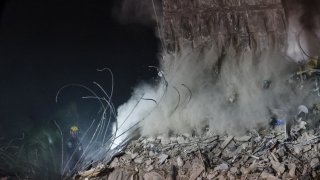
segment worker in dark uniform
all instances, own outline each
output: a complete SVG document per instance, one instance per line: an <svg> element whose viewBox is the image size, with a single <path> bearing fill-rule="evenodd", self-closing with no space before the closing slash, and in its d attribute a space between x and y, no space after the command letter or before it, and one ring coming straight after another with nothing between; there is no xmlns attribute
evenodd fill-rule
<svg viewBox="0 0 320 180"><path fill-rule="evenodd" d="M67 141L67 146L66 150L67 158L67 165L69 170L72 171L75 167L81 156L83 151L81 142L80 142L78 137L79 133L79 129L76 125L72 125L70 129L70 137Z"/></svg>

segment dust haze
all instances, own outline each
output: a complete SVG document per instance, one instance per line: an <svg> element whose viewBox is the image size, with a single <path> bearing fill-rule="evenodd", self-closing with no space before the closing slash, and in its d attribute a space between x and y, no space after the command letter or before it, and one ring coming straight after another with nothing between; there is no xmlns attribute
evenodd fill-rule
<svg viewBox="0 0 320 180"><path fill-rule="evenodd" d="M160 60L159 77L157 85L141 84L137 86L128 102L119 107L117 119L118 123L113 125L113 131L119 138L115 142L124 140L132 132L138 129L142 136L154 136L173 133L200 133L204 128L208 128L212 131L219 134L227 133L234 135L240 135L253 128L265 127L269 124L271 116L275 114L288 122L294 119L298 106L302 104L310 106L317 100L316 95L312 91L314 87L312 83L305 83L303 88L292 85L289 80L299 67L297 62L308 62L308 55L313 56L317 53L317 49L319 34L318 22L316 22L319 17L315 11L307 12L303 2L297 1L293 4L286 3L288 22L288 39L286 52L275 49L258 53L250 49L238 52L232 47L225 48L222 53L214 44L208 46L196 48L191 48L187 46L182 46L179 52L169 53L163 52ZM301 52L305 49L308 54ZM285 112L280 115L276 112ZM304 18L312 22L307 22ZM266 81L268 85L265 88Z"/></svg>

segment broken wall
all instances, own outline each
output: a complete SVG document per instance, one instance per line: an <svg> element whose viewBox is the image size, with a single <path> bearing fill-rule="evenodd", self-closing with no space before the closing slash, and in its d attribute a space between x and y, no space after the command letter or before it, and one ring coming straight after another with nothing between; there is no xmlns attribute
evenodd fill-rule
<svg viewBox="0 0 320 180"><path fill-rule="evenodd" d="M209 46L213 43L221 50L230 45L234 46L239 51L249 48L257 51L261 51L265 49L277 49L283 51L286 46L287 39L286 28L286 20L285 11L281 0L162 0L163 7L162 28L163 40L166 47L169 52L179 51L182 46L188 45L194 48L204 46Z"/></svg>

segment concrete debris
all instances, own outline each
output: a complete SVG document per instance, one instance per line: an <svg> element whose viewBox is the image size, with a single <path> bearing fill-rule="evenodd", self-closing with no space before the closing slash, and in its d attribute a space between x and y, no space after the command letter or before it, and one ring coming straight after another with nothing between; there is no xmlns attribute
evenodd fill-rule
<svg viewBox="0 0 320 180"><path fill-rule="evenodd" d="M251 136L244 136L240 137L234 137L235 142L236 141L245 142L250 140L251 138Z"/></svg>
<svg viewBox="0 0 320 180"><path fill-rule="evenodd" d="M161 144L163 145L167 145L171 143L170 139L164 138L161 139Z"/></svg>
<svg viewBox="0 0 320 180"><path fill-rule="evenodd" d="M139 154L138 153L135 153L131 154L131 159L135 159Z"/></svg>
<svg viewBox="0 0 320 180"><path fill-rule="evenodd" d="M320 111L308 110L302 106L298 108L303 114L303 120L293 120L286 131L277 132L277 126L271 126L265 129L259 130L251 130L247 135L237 136L218 136L208 130L196 135L184 134L172 134L169 136L164 135L156 138L150 137L142 137L129 143L125 149L125 153L113 158L111 162L105 163L104 166L94 167L90 170L78 173L79 179L91 179L98 178L111 179L101 176L101 174L108 177L122 179L121 177L138 177L138 179L194 179L290 179L311 178L316 179L320 173L320 123L316 124L312 124L308 119L317 117L314 113L320 115ZM284 133L288 133L289 136L285 137ZM287 123L287 119L283 122ZM108 170L106 175L105 170Z"/></svg>
<svg viewBox="0 0 320 180"><path fill-rule="evenodd" d="M182 159L181 156L178 156L177 159L177 164L180 168L181 167L185 164L184 163Z"/></svg>
<svg viewBox="0 0 320 180"><path fill-rule="evenodd" d="M150 137L146 139L148 142L154 142L156 139L154 137Z"/></svg>
<svg viewBox="0 0 320 180"><path fill-rule="evenodd" d="M184 144L189 142L183 137L179 136L178 138L177 136L177 142L180 144Z"/></svg>
<svg viewBox="0 0 320 180"><path fill-rule="evenodd" d="M151 159L149 159L145 162L147 166L151 165L154 161Z"/></svg>
<svg viewBox="0 0 320 180"><path fill-rule="evenodd" d="M146 173L143 177L144 180L165 180L165 178L159 174L155 172L149 172L151 173Z"/></svg>
<svg viewBox="0 0 320 180"><path fill-rule="evenodd" d="M289 173L288 173L291 178L294 178L295 177L296 165L295 164L291 164L287 167L289 167Z"/></svg>
<svg viewBox="0 0 320 180"><path fill-rule="evenodd" d="M131 179L129 178L134 176L134 172L125 170L120 168L118 169L116 169L112 171L106 179L110 180ZM90 178L90 180L93 179L93 178L87 177L83 179L85 179L87 178L88 179ZM100 179L99 177L98 179Z"/></svg>
<svg viewBox="0 0 320 180"><path fill-rule="evenodd" d="M191 174L191 175L189 179L190 180L196 180L201 174L204 170L204 167L202 167L197 169Z"/></svg>
<svg viewBox="0 0 320 180"><path fill-rule="evenodd" d="M213 169L216 171L225 171L229 169L229 168L228 164L224 163L223 163L219 165L215 168Z"/></svg>
<svg viewBox="0 0 320 180"><path fill-rule="evenodd" d="M101 172L106 170L105 166L103 164L99 164L96 168L93 168L89 170L80 172L79 171L79 175L82 177L91 178L89 177L94 177L101 173Z"/></svg>
<svg viewBox="0 0 320 180"><path fill-rule="evenodd" d="M313 158L310 163L310 167L313 168L314 168L319 165L319 159L317 158Z"/></svg>
<svg viewBox="0 0 320 180"><path fill-rule="evenodd" d="M165 161L169 156L165 154L161 154L159 157L158 165L159 164L160 165L164 163Z"/></svg>
<svg viewBox="0 0 320 180"><path fill-rule="evenodd" d="M262 179L272 180L276 180L280 179L278 178L273 175L269 173L264 171L265 172L262 172L260 176Z"/></svg>
<svg viewBox="0 0 320 180"><path fill-rule="evenodd" d="M225 140L221 145L222 150L223 149L230 143L233 138L233 136L228 136Z"/></svg>
<svg viewBox="0 0 320 180"><path fill-rule="evenodd" d="M143 157L139 157L135 159L134 158L134 162L138 164L142 164L143 162L144 157L143 159Z"/></svg>
<svg viewBox="0 0 320 180"><path fill-rule="evenodd" d="M284 173L285 169L285 168L284 164L282 164L279 162L275 161L271 161L272 167L277 173L277 175L282 175Z"/></svg>

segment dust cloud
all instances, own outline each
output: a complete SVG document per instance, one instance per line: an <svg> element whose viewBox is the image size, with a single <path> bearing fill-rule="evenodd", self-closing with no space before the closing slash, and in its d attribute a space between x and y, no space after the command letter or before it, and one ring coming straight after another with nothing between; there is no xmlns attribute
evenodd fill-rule
<svg viewBox="0 0 320 180"><path fill-rule="evenodd" d="M310 107L316 100L315 95L312 91L314 87L314 82L305 82L302 88L291 82L293 78L293 74L299 70L298 62L307 62L309 58L303 51L302 46L306 49L305 51L313 56L316 52L310 44L315 43L318 37L317 25L313 26L305 26L303 19L307 16L313 16L309 21L314 21L318 16L306 12L302 3L297 2L287 5L288 31L287 53L282 53L276 50L264 51L257 54L254 50L247 49L239 53L232 47L227 48L221 53L215 45L198 48L181 47L180 51L169 54L164 52L160 58L159 79L157 85L141 84L137 86L128 102L119 107L117 121L112 128L116 136L114 144L118 144L128 137L134 132L138 131L142 136L154 136L173 133L200 133L205 127L216 133L221 134L227 133L234 135L242 134L253 128L266 127L270 122L270 118L278 112L284 112L281 116L286 122L293 120L298 107L301 103Z"/></svg>

